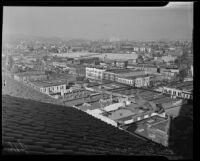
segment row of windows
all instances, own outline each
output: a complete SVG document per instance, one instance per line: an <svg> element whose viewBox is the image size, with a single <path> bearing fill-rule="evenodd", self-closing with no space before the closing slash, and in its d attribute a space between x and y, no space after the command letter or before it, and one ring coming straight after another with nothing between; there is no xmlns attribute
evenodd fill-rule
<svg viewBox="0 0 200 161"><path fill-rule="evenodd" d="M165 89L164 92L172 95L175 96L186 98L190 99L191 98L193 97L189 94L185 94L181 92L169 90Z"/></svg>
<svg viewBox="0 0 200 161"><path fill-rule="evenodd" d="M44 88L43 87L42 91L45 92L57 90L61 89L59 90L64 90L65 86L63 85L61 86L57 86Z"/></svg>

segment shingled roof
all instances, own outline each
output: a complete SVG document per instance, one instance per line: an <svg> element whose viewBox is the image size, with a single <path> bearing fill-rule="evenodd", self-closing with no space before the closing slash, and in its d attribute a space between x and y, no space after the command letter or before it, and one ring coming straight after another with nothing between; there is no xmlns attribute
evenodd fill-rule
<svg viewBox="0 0 200 161"><path fill-rule="evenodd" d="M2 136L3 154L71 154L75 155L78 154L106 154L129 155L153 155L151 154L170 156L170 152L165 148L149 141L145 141L140 139L103 122L83 112L71 107L62 106L45 103L4 95L2 98Z"/></svg>

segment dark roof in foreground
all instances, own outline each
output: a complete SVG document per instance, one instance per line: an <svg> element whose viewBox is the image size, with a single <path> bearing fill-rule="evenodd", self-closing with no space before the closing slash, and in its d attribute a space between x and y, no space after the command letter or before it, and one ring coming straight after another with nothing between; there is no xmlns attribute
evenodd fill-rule
<svg viewBox="0 0 200 161"><path fill-rule="evenodd" d="M45 103L4 95L2 98L2 136L3 154L75 154L106 154L129 155L160 155L171 156L169 150L155 143L149 141L145 141L140 139L103 122L83 112L71 107L67 107Z"/></svg>

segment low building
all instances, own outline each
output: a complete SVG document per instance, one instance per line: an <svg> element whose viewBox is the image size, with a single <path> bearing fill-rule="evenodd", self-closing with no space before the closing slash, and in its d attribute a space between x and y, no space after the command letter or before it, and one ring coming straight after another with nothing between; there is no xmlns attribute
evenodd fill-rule
<svg viewBox="0 0 200 161"><path fill-rule="evenodd" d="M98 57L84 57L80 58L74 58L74 64L86 64L99 65L100 63L100 61Z"/></svg>
<svg viewBox="0 0 200 161"><path fill-rule="evenodd" d="M136 76L131 76L123 78L124 77L119 77L117 80L117 82L133 86L138 87L140 87L149 86L150 82L150 77L146 75L147 76L143 75L140 75Z"/></svg>
<svg viewBox="0 0 200 161"><path fill-rule="evenodd" d="M150 117L146 119L140 120L142 121L135 122L131 124L128 125L126 129L127 131L135 133L141 136L167 147L169 142L169 128L170 122L169 118L163 117L158 116L160 115L157 115Z"/></svg>
<svg viewBox="0 0 200 161"><path fill-rule="evenodd" d="M135 84L134 86L137 87L145 87L149 86L150 82L150 77L147 75L139 75L141 76L136 76L126 77L133 80L134 80Z"/></svg>
<svg viewBox="0 0 200 161"><path fill-rule="evenodd" d="M65 68L66 66L66 62L53 62L52 65L56 67L60 67Z"/></svg>
<svg viewBox="0 0 200 161"><path fill-rule="evenodd" d="M153 141L163 145L167 147L169 144L169 125L170 123L169 119L167 119L153 124L149 124L147 127L147 129L148 137Z"/></svg>
<svg viewBox="0 0 200 161"><path fill-rule="evenodd" d="M135 69L143 70L149 73L158 73L158 66L157 65L149 64L138 64L136 65L131 65L131 67L133 67Z"/></svg>
<svg viewBox="0 0 200 161"><path fill-rule="evenodd" d="M46 76L45 72L33 71L29 71L31 72L23 72L14 74L14 79L20 81L38 81L47 80L47 74Z"/></svg>
<svg viewBox="0 0 200 161"><path fill-rule="evenodd" d="M171 85L172 86L167 86L163 87L163 91L161 92L169 94L174 97L177 97L187 99L193 99L193 81L189 81L187 82L179 83Z"/></svg>
<svg viewBox="0 0 200 161"><path fill-rule="evenodd" d="M121 68L127 68L128 62L128 60L114 60L112 64L112 66L118 67Z"/></svg>
<svg viewBox="0 0 200 161"><path fill-rule="evenodd" d="M84 76L82 77L86 76L86 66L82 65L68 64L67 67L69 70L69 74L71 74L75 76Z"/></svg>
<svg viewBox="0 0 200 161"><path fill-rule="evenodd" d="M102 80L103 78L103 74L106 70L102 68L96 68L86 67L86 78L97 80Z"/></svg>
<svg viewBox="0 0 200 161"><path fill-rule="evenodd" d="M119 77L120 78L124 78L129 76L133 76L144 75L146 74L146 72L141 70L127 69L108 69L110 70L106 70L103 74L103 79L113 81L117 81Z"/></svg>
<svg viewBox="0 0 200 161"><path fill-rule="evenodd" d="M42 81L38 82L40 81L30 82L34 85L32 86L36 86L36 88L38 88L40 92L50 95L57 93L56 94L64 95L66 88L68 83L67 80L53 80L55 81L51 80L53 81L46 81L40 82Z"/></svg>
<svg viewBox="0 0 200 161"><path fill-rule="evenodd" d="M164 56L163 55L161 59L165 62L174 62L177 58L177 56L167 55Z"/></svg>

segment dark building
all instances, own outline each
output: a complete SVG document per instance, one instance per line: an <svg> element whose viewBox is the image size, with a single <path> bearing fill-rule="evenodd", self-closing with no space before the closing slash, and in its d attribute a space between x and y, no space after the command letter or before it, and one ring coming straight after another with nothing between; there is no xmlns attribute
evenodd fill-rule
<svg viewBox="0 0 200 161"><path fill-rule="evenodd" d="M84 58L80 58L74 59L74 64L88 64L99 65L100 63L100 61L98 57L86 57Z"/></svg>
<svg viewBox="0 0 200 161"><path fill-rule="evenodd" d="M77 76L83 76L84 77L86 73L86 67L83 65L69 64L67 66L69 69L69 74L71 74Z"/></svg>
<svg viewBox="0 0 200 161"><path fill-rule="evenodd" d="M123 60L115 60L112 62L112 66L123 68L127 68L128 62L129 61Z"/></svg>

